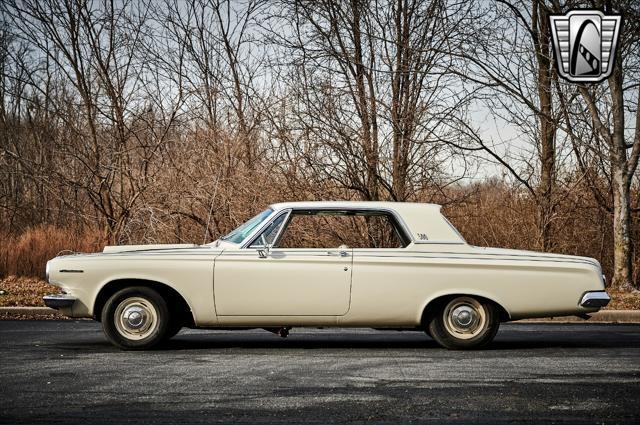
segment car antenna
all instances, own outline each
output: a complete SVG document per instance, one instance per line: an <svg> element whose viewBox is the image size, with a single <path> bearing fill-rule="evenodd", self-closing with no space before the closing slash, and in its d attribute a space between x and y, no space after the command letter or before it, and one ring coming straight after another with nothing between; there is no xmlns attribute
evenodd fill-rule
<svg viewBox="0 0 640 425"><path fill-rule="evenodd" d="M212 196L206 224L204 231L203 240L203 245L206 244L207 240L207 235L214 205L215 199L217 192L218 184L221 171L218 171L214 185L214 191Z"/></svg>

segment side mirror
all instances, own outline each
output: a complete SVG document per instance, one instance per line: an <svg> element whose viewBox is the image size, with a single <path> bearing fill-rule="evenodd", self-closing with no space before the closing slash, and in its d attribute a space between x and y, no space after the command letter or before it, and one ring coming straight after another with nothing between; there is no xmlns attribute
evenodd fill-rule
<svg viewBox="0 0 640 425"><path fill-rule="evenodd" d="M266 258L269 254L271 247L267 242L265 237L263 233L260 237L261 247L263 248L258 248L258 254L260 258Z"/></svg>

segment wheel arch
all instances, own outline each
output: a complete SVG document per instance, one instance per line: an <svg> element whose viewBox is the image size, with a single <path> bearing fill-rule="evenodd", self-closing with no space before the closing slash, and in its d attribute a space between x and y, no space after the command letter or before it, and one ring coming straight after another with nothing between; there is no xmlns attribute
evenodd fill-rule
<svg viewBox="0 0 640 425"><path fill-rule="evenodd" d="M507 309L499 302L489 295L476 293L471 291L455 291L437 295L433 297L425 303L421 311L420 321L420 325L424 326L429 323L430 320L437 311L440 306L453 298L463 296L467 296L491 302L498 308L501 322L511 321L511 315Z"/></svg>
<svg viewBox="0 0 640 425"><path fill-rule="evenodd" d="M140 286L149 288L158 292L166 301L171 313L176 314L183 320L185 326L195 326L195 319L192 308L186 299L176 289L165 283L149 279L135 278L119 278L110 281L103 285L96 296L93 308L93 316L95 320L100 321L103 308L110 297L117 292L128 287Z"/></svg>

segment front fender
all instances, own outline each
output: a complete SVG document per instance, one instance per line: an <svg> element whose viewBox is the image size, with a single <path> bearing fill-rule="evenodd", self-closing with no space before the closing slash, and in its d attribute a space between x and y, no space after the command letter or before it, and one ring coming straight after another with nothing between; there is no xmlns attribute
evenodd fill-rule
<svg viewBox="0 0 640 425"><path fill-rule="evenodd" d="M96 302L100 293L110 282L126 280L130 281L141 280L157 283L171 288L183 297L193 314L196 325L203 326L217 324L213 290L213 272L214 262L212 258L200 257L196 258L166 257L126 258L125 256L93 257L83 258L79 256L54 259L51 267L52 283L61 287L64 291L78 299L69 315L73 317L93 317ZM72 273L64 272L67 270L76 270Z"/></svg>

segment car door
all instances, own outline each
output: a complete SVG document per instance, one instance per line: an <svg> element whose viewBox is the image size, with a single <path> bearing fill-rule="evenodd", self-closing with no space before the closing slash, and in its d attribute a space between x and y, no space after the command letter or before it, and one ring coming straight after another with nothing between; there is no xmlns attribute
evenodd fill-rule
<svg viewBox="0 0 640 425"><path fill-rule="evenodd" d="M268 250L250 247L240 249L226 250L215 259L214 274L214 292L216 312L220 316L338 316L346 314L349 309L350 295L352 252L347 248L272 248ZM280 230L271 228L280 218L282 226L286 226L285 221L281 216L275 218L264 232L269 234L267 240Z"/></svg>
<svg viewBox="0 0 640 425"><path fill-rule="evenodd" d="M350 294L351 264L351 250L289 249L273 248L264 258L260 258L254 249L231 251L225 251L216 259L214 273L214 290L217 315L262 316L273 316L295 315L306 316L343 315L348 311Z"/></svg>

